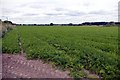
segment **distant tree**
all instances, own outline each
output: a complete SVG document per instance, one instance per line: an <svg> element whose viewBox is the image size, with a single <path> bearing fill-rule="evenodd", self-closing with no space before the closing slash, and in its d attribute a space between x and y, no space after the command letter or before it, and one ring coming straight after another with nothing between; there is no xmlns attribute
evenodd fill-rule
<svg viewBox="0 0 120 80"><path fill-rule="evenodd" d="M38 24L33 24L35 26Z"/></svg>
<svg viewBox="0 0 120 80"><path fill-rule="evenodd" d="M107 26L106 24L107 27L114 26L115 26L115 22L111 21L112 22L108 22Z"/></svg>
<svg viewBox="0 0 120 80"><path fill-rule="evenodd" d="M50 26L53 26L55 24L51 23L50 22Z"/></svg>
<svg viewBox="0 0 120 80"><path fill-rule="evenodd" d="M91 23L89 22L84 22L86 23L82 23L82 25L91 25Z"/></svg>
<svg viewBox="0 0 120 80"><path fill-rule="evenodd" d="M111 25L114 26L115 24L116 23L112 21L108 23Z"/></svg>
<svg viewBox="0 0 120 80"><path fill-rule="evenodd" d="M71 26L74 24L70 23L67 25Z"/></svg>

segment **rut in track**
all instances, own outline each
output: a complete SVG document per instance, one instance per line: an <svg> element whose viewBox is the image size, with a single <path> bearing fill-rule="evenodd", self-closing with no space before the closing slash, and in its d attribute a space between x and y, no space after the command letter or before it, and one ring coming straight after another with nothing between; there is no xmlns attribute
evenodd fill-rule
<svg viewBox="0 0 120 80"><path fill-rule="evenodd" d="M68 76L68 71L64 71L58 70L52 67L52 65L45 63L44 63L40 60L27 60L24 56L17 54L18 55L8 54L2 54L2 77L5 78L70 78L69 74Z"/></svg>

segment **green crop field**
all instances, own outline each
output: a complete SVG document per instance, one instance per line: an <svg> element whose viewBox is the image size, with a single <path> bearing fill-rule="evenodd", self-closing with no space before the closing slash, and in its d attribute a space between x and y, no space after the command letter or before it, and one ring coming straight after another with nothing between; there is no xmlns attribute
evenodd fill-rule
<svg viewBox="0 0 120 80"><path fill-rule="evenodd" d="M7 33L3 39L2 46L3 49L2 49L4 53L19 53L20 51L19 42L19 38L22 44L22 47L25 53L26 53L26 57L29 59L34 59L38 58L43 60L52 62L55 65L61 67L59 68L70 70L70 75L74 77L81 77L83 76L80 71L84 68L85 69L95 73L105 78L109 78L118 77L120 73L119 66L120 61L119 59L120 57L118 53L118 27L72 27L66 27L60 26L62 27L53 26L49 27L25 26L18 26L11 31Z"/></svg>

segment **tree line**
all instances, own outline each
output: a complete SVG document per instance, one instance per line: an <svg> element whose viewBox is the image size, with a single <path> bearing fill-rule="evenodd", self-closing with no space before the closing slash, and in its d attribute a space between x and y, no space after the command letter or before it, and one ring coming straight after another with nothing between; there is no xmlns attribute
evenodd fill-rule
<svg viewBox="0 0 120 80"><path fill-rule="evenodd" d="M91 25L100 26L119 26L120 24L120 22L83 22L85 23L77 24L70 23L68 24L56 24L52 23L48 24L17 24L15 25L24 26L93 26Z"/></svg>

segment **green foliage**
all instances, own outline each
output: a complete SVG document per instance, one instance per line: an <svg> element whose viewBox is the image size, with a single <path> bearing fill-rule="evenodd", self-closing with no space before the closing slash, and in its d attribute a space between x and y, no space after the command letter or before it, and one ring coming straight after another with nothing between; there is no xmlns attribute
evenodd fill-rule
<svg viewBox="0 0 120 80"><path fill-rule="evenodd" d="M6 34L5 36L2 40L2 52L5 53L19 53L20 49L18 43L18 34L16 29L15 29L7 33Z"/></svg>
<svg viewBox="0 0 120 80"><path fill-rule="evenodd" d="M120 73L119 68L119 58L120 58L118 54L118 30L117 32L118 27L54 27L29 27L24 26L22 27L17 27L17 29L21 37L22 45L23 48L27 56L27 58L33 59L37 58L53 62L56 66L60 66L64 69L69 69L71 73L70 74L74 77L82 77L86 75L80 70L83 68L93 71L101 76L105 78L109 78L118 77ZM8 43L9 44L5 44L3 48L6 49L3 51L10 51L8 50L14 51L16 47L16 45L10 45L14 43L17 44L16 38L18 37L13 36L13 32L17 31L15 30L13 30L3 39L4 43Z"/></svg>

